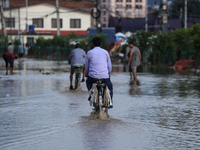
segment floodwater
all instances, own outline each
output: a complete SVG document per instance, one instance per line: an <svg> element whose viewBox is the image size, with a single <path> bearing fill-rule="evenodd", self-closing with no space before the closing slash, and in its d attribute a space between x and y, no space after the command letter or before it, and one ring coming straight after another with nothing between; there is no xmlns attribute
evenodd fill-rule
<svg viewBox="0 0 200 150"><path fill-rule="evenodd" d="M139 82L135 83L130 81L129 73L123 64L113 64L113 70L111 80L113 84L114 92L113 100L114 102L114 108L109 110L110 119L100 120L89 117L92 109L89 105L88 99L88 94L85 83L81 83L82 87L82 92L69 92L69 73L70 67L67 62L47 61L43 61L28 59L21 63L15 62L16 75L5 75L4 61L0 58L0 150L66 150L70 149L93 150L119 150L123 149L128 150L139 150L190 149L200 149L200 76L193 73L179 73L172 70L156 68L152 69L147 66L139 68L138 78Z"/></svg>

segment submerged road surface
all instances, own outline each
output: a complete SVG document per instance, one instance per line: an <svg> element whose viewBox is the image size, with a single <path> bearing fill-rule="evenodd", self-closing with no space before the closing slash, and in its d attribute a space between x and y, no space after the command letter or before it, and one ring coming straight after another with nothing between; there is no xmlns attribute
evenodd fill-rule
<svg viewBox="0 0 200 150"><path fill-rule="evenodd" d="M156 149L161 150L168 149L172 150L179 149L200 149L200 77L193 74L181 74L165 69L156 69L152 70L147 67L140 68L138 75L139 82L135 83L130 81L129 72L126 72L127 68L120 64L113 65L113 71L111 77L111 81L113 82L114 94L113 98L114 102L114 108L109 110L110 119L96 120L90 117L91 108L87 100L88 94L85 83L81 83L82 87L82 92L73 92L69 91L69 66L67 62L47 61L40 61L28 59L22 63L15 62L16 75L5 75L4 61L0 58L0 150L66 150L70 149L79 150L152 150Z"/></svg>

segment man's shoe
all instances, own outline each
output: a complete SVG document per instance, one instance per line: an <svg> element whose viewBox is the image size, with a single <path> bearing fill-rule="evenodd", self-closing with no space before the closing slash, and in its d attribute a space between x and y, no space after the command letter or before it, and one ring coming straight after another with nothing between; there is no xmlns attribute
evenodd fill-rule
<svg viewBox="0 0 200 150"><path fill-rule="evenodd" d="M83 78L81 82L84 82L86 80L84 79Z"/></svg>
<svg viewBox="0 0 200 150"><path fill-rule="evenodd" d="M71 85L70 88L70 90L73 90L73 85Z"/></svg>

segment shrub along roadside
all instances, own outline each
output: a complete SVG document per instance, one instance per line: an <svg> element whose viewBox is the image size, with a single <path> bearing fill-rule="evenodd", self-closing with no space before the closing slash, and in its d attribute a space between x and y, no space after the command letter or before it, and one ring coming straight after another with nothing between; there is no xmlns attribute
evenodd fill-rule
<svg viewBox="0 0 200 150"><path fill-rule="evenodd" d="M175 62L176 60L176 54L177 50L181 50L179 51L186 56L185 59L189 59L190 53L193 52L197 60L197 56L200 57L199 55L200 51L200 24L196 24L190 28L185 29L183 28L172 31L168 33L163 33L161 34L159 33L155 35L145 31L139 31L135 34L137 35L132 35L128 40L128 41L132 41L137 44L142 53L145 49L149 49L149 61L153 64L170 64Z"/></svg>
<svg viewBox="0 0 200 150"><path fill-rule="evenodd" d="M71 51L72 50L73 50L75 45L69 43L73 41L77 43L80 43L82 50L83 48L86 52L91 49L92 49L93 45L92 44L92 39L97 36L102 38L102 48L107 49L108 44L106 40L107 36L108 35L102 34L96 34L92 36L93 35L83 38L79 38L76 34L72 33L70 35L64 36L54 36L54 38L52 39L44 39L43 37L39 37L36 41L34 45L35 45L31 50L29 54L29 56L31 55L37 58L49 58L61 60L66 60L68 57Z"/></svg>

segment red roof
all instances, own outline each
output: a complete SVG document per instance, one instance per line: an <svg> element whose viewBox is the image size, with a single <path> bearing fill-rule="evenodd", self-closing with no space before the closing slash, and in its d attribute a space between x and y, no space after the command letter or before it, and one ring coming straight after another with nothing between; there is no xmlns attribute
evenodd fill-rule
<svg viewBox="0 0 200 150"><path fill-rule="evenodd" d="M61 1L60 3L59 1L59 6L62 7L75 10L80 11L87 12L89 13L94 6L94 2L92 1L76 1L78 2L74 1ZM34 2L30 2L30 4L28 1L28 6L32 6L42 4L49 4L55 6L55 1L47 1L41 0L39 1L35 0ZM9 8L4 8L4 10L10 9L17 8L25 7L26 5L27 4L20 1L15 1L15 5L11 5L13 3L9 2L11 3L10 6Z"/></svg>
<svg viewBox="0 0 200 150"><path fill-rule="evenodd" d="M76 6L74 3L76 2L74 2L73 1L73 6L75 6L77 7L73 7L66 4L68 3L59 3L59 7L62 7L75 10L84 12L89 13L90 13L91 9L89 9L89 8L93 8L94 6L94 5L92 2L90 5L86 5L89 7L87 8L83 7L80 6L79 8L77 4ZM55 6L55 1L54 3L52 2L46 1L48 2L39 2L29 3L28 6L32 6L42 4L49 4ZM16 5L8 8L4 8L4 10L10 10L12 7L12 9L26 7L26 6L25 2L24 4Z"/></svg>

